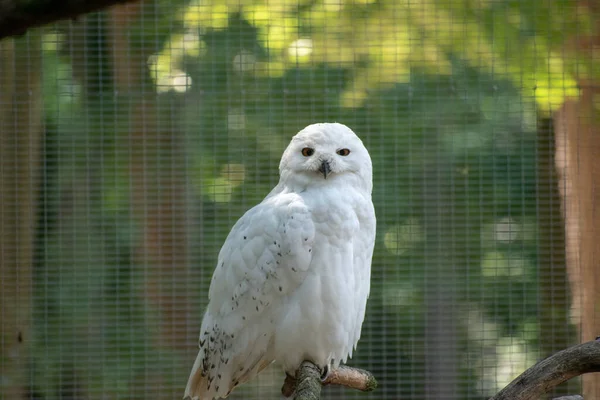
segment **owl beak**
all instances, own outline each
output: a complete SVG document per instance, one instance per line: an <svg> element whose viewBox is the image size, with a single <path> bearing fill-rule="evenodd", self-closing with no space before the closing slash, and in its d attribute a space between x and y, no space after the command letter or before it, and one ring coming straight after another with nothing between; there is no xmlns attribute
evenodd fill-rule
<svg viewBox="0 0 600 400"><path fill-rule="evenodd" d="M318 170L319 172L323 174L323 175L326 180L328 175L331 171L330 165L328 161L324 160L321 164Z"/></svg>

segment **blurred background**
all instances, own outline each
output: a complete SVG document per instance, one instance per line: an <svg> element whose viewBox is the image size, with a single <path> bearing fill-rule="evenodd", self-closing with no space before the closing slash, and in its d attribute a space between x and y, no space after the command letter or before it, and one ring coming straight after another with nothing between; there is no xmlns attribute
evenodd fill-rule
<svg viewBox="0 0 600 400"><path fill-rule="evenodd" d="M218 250L234 222L278 182L278 160L293 134L313 122L336 121L349 125L364 141L374 161L374 200L378 222L371 291L362 338L350 365L370 369L381 384L372 395L329 387L323 391L326 399L487 399L539 358L600 334L599 203L600 155L600 5L592 0L254 0L141 0L28 31L26 35L0 40L0 295L2 338L0 346L0 399L180 399L197 349L199 327ZM284 377L277 365L231 395L233 399L277 398ZM600 398L600 378L589 375L583 385L576 379L554 391Z"/></svg>

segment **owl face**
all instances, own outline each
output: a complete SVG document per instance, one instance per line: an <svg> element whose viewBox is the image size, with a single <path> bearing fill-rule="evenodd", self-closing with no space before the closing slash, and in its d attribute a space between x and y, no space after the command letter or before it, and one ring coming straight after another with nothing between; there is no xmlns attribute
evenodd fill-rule
<svg viewBox="0 0 600 400"><path fill-rule="evenodd" d="M311 125L302 130L294 137L283 155L280 166L282 178L301 180L309 185L313 183L319 185L324 184L328 181L343 179L347 177L359 178L367 183L371 181L371 161L368 153L362 142L353 131L344 125L335 123L324 123Z"/></svg>

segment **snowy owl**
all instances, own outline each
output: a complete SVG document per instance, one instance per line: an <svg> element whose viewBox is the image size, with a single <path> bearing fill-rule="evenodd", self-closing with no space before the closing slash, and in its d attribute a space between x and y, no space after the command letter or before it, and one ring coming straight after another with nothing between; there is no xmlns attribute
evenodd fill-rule
<svg viewBox="0 0 600 400"><path fill-rule="evenodd" d="M232 228L220 252L209 290L209 303L201 325L198 355L192 369L185 392L185 398L208 400L225 397L237 386L251 379L274 361L280 363L287 374L293 375L304 359L313 362L326 374L352 355L360 336L370 285L370 271L375 238L376 220L371 198L372 186L372 163L367 149L351 129L340 123L321 123L308 126L293 137L280 161L280 181L261 203L247 211Z"/></svg>

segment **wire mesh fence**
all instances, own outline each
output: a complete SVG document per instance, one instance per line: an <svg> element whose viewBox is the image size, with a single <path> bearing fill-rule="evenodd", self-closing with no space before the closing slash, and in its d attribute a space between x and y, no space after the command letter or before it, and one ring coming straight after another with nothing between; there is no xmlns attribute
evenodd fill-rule
<svg viewBox="0 0 600 400"><path fill-rule="evenodd" d="M237 218L264 198L278 181L278 159L294 134L313 122L342 121L361 137L372 157L377 232L369 299L361 339L350 364L372 371L381 386L372 394L327 387L325 398L430 399L486 399L540 358L599 333L600 280L595 235L599 228L594 190L598 175L597 25L596 3L583 1L313 0L142 0L32 30L24 36L0 40L0 297L2 328L1 399L180 399L197 350L198 334L219 249ZM277 363L231 394L233 399L278 398L284 375ZM587 394L600 394L598 377L584 383ZM578 380L557 392L579 392Z"/></svg>

